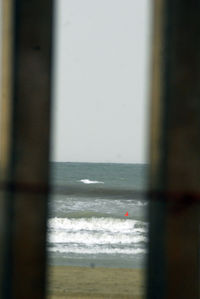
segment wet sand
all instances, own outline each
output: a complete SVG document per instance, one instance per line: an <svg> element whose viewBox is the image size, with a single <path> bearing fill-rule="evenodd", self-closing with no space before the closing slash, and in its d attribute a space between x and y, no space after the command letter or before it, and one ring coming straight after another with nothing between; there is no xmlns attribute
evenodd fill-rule
<svg viewBox="0 0 200 299"><path fill-rule="evenodd" d="M140 269L133 269L100 268L96 268L61 266L50 266L48 269L48 299L81 298L91 298L95 299L106 298L128 298L139 299L143 298L144 290L144 271Z"/></svg>

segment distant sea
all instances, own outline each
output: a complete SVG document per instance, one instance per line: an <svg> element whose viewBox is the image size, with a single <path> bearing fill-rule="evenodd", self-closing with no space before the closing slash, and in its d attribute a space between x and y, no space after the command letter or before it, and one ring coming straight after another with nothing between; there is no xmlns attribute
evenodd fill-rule
<svg viewBox="0 0 200 299"><path fill-rule="evenodd" d="M147 216L147 201L144 196L147 185L148 164L121 164L99 163L58 163L51 163L51 179L52 191L49 200L48 231L48 242L49 264L56 265L85 266L96 267L96 266L138 268L144 266L146 257L148 239L147 238L148 229ZM124 215L128 212L128 216Z"/></svg>

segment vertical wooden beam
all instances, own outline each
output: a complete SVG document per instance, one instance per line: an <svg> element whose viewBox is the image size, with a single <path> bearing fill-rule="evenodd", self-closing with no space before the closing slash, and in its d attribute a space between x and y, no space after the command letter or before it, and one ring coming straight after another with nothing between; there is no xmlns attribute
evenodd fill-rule
<svg viewBox="0 0 200 299"><path fill-rule="evenodd" d="M0 96L1 114L0 119L0 190L0 298L4 298L6 292L8 296L10 286L9 282L9 278L11 270L10 266L11 264L11 256L10 252L11 248L8 243L11 243L12 226L9 191L8 185L9 185L11 179L9 173L11 153L11 139L12 117L13 79L13 43L14 39L13 24L13 0L4 1L2 0L1 3L1 69Z"/></svg>
<svg viewBox="0 0 200 299"><path fill-rule="evenodd" d="M156 71L154 71L153 86L159 81L156 76L156 72L160 73L160 90L154 92L152 98L154 108L159 100L160 111L155 118L160 120L155 124L160 126L158 131L152 139L152 156L150 220L150 239L148 294L148 298L199 298L199 215L200 193L200 160L199 156L200 150L200 70L200 2L196 0L163 0L163 11L157 11L160 2L155 0L155 17L157 21L162 14L162 23L156 23L160 26L159 41L160 54L154 52L157 62ZM159 159L155 162L154 155ZM156 126L152 121L152 127ZM155 251L158 255L156 259Z"/></svg>
<svg viewBox="0 0 200 299"><path fill-rule="evenodd" d="M164 0L154 0L153 15L153 29L152 52L152 76L153 76L151 88L152 96L151 116L150 147L150 177L149 187L150 191L149 218L150 227L149 230L149 251L147 271L147 292L148 298L155 299L164 298L166 288L165 284L166 280L165 249L165 236L166 208L165 201L160 199L160 193L163 189L163 164L165 159L163 150L164 144L163 136L164 110L164 103L163 99L164 85L163 59L164 53L164 17L165 11Z"/></svg>
<svg viewBox="0 0 200 299"><path fill-rule="evenodd" d="M46 216L48 189L49 138L50 118L51 65L52 6L52 0L10 0L3 3L10 3L9 13L11 17L10 30L11 35L4 39L12 37L13 43L9 42L10 51L4 65L5 72L9 72L3 84L5 92L12 91L3 101L2 115L6 112L7 117L6 126L2 126L2 139L9 135L9 140L3 143L2 159L5 163L7 174L1 182L2 189L8 193L6 200L10 204L6 205L7 213L7 223L9 223L9 229L6 228L6 235L10 237L6 241L6 248L4 258L4 269L9 264L8 269L3 272L3 293L2 298L13 298L26 299L45 298L45 255Z"/></svg>

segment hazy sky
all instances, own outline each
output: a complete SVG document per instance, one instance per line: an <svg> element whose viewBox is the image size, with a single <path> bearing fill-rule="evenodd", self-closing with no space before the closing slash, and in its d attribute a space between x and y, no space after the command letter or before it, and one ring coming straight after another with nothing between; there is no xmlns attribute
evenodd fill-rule
<svg viewBox="0 0 200 299"><path fill-rule="evenodd" d="M147 135L148 125L148 96L149 82L148 78L150 54L150 0L56 0L56 24L54 44L55 48L54 91L53 118L52 160L57 161L138 163L146 162L148 139Z"/></svg>

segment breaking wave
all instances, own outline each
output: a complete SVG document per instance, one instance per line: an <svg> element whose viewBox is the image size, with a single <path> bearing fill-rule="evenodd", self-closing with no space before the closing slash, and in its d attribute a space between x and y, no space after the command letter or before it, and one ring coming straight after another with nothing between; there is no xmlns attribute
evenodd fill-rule
<svg viewBox="0 0 200 299"><path fill-rule="evenodd" d="M49 229L59 230L63 230L67 231L74 232L85 230L90 231L101 231L106 232L104 231L116 233L118 232L123 233L134 233L139 232L143 233L147 232L147 228L148 226L146 222L135 220L112 218L103 218L105 217L97 218L93 217L89 218L58 218L57 217L49 219L48 225Z"/></svg>
<svg viewBox="0 0 200 299"><path fill-rule="evenodd" d="M148 227L146 222L129 219L105 218L104 217L98 218L94 217L88 218L59 218L55 217L50 219L48 225L48 239L49 251L54 252L76 254L138 254L146 252L147 236Z"/></svg>
<svg viewBox="0 0 200 299"><path fill-rule="evenodd" d="M89 245L90 244L130 244L142 242L147 242L147 238L143 236L139 235L119 234L113 234L94 232L91 235L91 232L79 232L75 233L57 232L53 232L49 237L49 242L52 243L68 243L85 244L85 243Z"/></svg>
<svg viewBox="0 0 200 299"><path fill-rule="evenodd" d="M104 182L100 181L94 181L87 179L82 179L79 181L85 184L104 184Z"/></svg>
<svg viewBox="0 0 200 299"><path fill-rule="evenodd" d="M66 247L59 246L55 247L48 249L53 252L66 253L70 253L75 254L73 253L80 254L124 254L133 255L137 254L146 253L146 249L136 248L129 249L127 248L119 249L121 248L101 248L97 247L87 248L78 248L75 246L68 246Z"/></svg>

